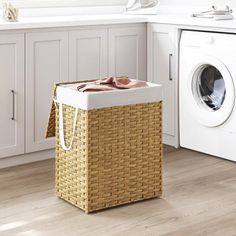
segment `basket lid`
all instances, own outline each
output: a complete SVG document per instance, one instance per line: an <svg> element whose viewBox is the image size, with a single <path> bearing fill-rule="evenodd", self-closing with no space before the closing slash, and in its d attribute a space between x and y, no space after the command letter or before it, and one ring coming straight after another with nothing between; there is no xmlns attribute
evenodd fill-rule
<svg viewBox="0 0 236 236"><path fill-rule="evenodd" d="M46 138L55 137L55 132L56 116L56 112L55 105L53 99L52 100L50 108L50 110L48 124L46 134ZM53 94L55 98L56 89L57 87L57 83L54 87Z"/></svg>
<svg viewBox="0 0 236 236"><path fill-rule="evenodd" d="M77 81L73 82L64 82L58 83L54 85L53 94L50 110L49 116L47 129L46 132L46 138L55 137L56 131L56 109L55 104L53 100L56 96L57 86L69 84L74 84L79 82ZM87 82L89 81L85 81L83 82Z"/></svg>

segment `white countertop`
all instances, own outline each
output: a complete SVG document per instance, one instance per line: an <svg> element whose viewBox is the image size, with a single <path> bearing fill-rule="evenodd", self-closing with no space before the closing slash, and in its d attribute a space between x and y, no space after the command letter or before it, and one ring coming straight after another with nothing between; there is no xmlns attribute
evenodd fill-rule
<svg viewBox="0 0 236 236"><path fill-rule="evenodd" d="M107 14L103 15L88 15L74 16L70 16L36 17L28 18L30 17L20 18L18 22L8 22L0 21L0 30L28 29L59 27L77 26L100 25L122 24L127 23L144 23L148 22L179 25L181 29L182 28L190 27L211 28L217 29L223 31L231 32L236 32L236 19L233 20L217 21L210 19L206 19L194 18L188 15L159 14L157 15L136 15L114 14Z"/></svg>
<svg viewBox="0 0 236 236"><path fill-rule="evenodd" d="M164 15L152 16L148 16L148 22L156 23L171 24L177 25L185 27L194 27L207 28L211 28L229 31L229 30L236 31L236 18L232 20L225 20L217 21L213 19L208 19L191 17L190 15L167 15L162 14Z"/></svg>

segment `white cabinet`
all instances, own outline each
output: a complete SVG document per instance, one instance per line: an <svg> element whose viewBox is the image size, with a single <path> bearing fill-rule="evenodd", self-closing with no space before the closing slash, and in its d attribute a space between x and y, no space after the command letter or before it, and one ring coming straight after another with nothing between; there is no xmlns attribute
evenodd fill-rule
<svg viewBox="0 0 236 236"><path fill-rule="evenodd" d="M147 74L147 65L146 58L147 54L146 45L146 25L139 25L141 26L136 26L120 28L113 28L109 29L109 76L121 76L125 75L131 78L142 80L146 80Z"/></svg>
<svg viewBox="0 0 236 236"><path fill-rule="evenodd" d="M109 76L117 76L126 75L130 77L142 80L146 80L147 64L146 48L147 44L146 24L130 24L128 25L123 25L80 28L73 30L63 28L56 30L43 29L39 30L30 30L26 32L18 34L1 34L0 37L0 104L1 108L0 113L0 158L9 156L13 156L19 159L18 155L51 149L55 147L55 138L46 139L45 137L54 84L59 82L89 80L103 78ZM29 158L30 154L24 157Z"/></svg>
<svg viewBox="0 0 236 236"><path fill-rule="evenodd" d="M121 27L117 27L106 29L78 30L69 32L69 81L76 81L89 80L103 78L109 76L117 76L126 75L130 77L142 80L146 80L146 25L135 25L137 26Z"/></svg>
<svg viewBox="0 0 236 236"><path fill-rule="evenodd" d="M26 106L25 115L26 113L25 140L26 152L32 152L54 148L55 138L45 139L45 135L52 96L52 90L54 83L65 81L74 81L89 80L103 78L108 76L108 71L110 71L110 75L116 75L118 74L127 75L133 78L146 79L146 29L144 24L143 26L118 28L110 29L106 28L98 29L80 29L71 31L26 33ZM112 61L108 64L108 59Z"/></svg>
<svg viewBox="0 0 236 236"><path fill-rule="evenodd" d="M55 142L54 138L46 139L45 138L46 129L48 121L48 116L52 99L52 91L55 82L56 83L64 81L68 81L68 32L62 32L48 32L30 33L26 34L26 140L26 152L32 152L52 148L55 146Z"/></svg>
<svg viewBox="0 0 236 236"><path fill-rule="evenodd" d="M174 146L178 146L178 91L178 46L179 34L177 29L173 26L153 24L149 24L148 27L148 81L156 83L159 83L163 85L163 131L164 135L163 139L164 143Z"/></svg>
<svg viewBox="0 0 236 236"><path fill-rule="evenodd" d="M0 35L0 103L0 158L14 155L18 155L24 153L24 34L10 34L8 35Z"/></svg>
<svg viewBox="0 0 236 236"><path fill-rule="evenodd" d="M69 32L69 81L78 81L98 79L106 77L108 69L107 68L108 43L107 38L107 29L93 29L89 30L78 30Z"/></svg>

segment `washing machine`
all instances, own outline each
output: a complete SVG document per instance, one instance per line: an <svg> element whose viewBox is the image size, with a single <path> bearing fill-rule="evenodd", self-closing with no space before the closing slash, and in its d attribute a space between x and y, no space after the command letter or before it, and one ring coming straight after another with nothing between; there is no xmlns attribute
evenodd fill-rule
<svg viewBox="0 0 236 236"><path fill-rule="evenodd" d="M235 100L236 72L236 35L220 33L191 31L183 31L181 36L180 47L179 97L180 143L182 147L194 150L233 161L236 161L236 111Z"/></svg>

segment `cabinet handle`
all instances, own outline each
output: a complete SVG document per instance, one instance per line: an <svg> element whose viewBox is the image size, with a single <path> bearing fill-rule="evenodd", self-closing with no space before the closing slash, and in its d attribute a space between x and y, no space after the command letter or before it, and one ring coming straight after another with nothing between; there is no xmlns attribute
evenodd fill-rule
<svg viewBox="0 0 236 236"><path fill-rule="evenodd" d="M172 81L173 80L172 75L172 60L173 54L169 54L169 81Z"/></svg>
<svg viewBox="0 0 236 236"><path fill-rule="evenodd" d="M12 116L11 120L13 120L14 122L15 118L15 91L13 90L11 90L12 96Z"/></svg>

